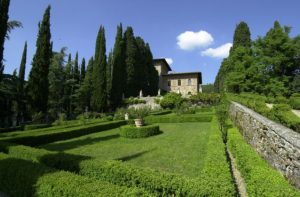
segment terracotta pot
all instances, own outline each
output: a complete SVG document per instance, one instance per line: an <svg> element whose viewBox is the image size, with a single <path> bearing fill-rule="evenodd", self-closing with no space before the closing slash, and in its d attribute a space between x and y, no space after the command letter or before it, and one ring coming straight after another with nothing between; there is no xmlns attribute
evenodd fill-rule
<svg viewBox="0 0 300 197"><path fill-rule="evenodd" d="M144 125L144 123L143 119L134 119L136 127L140 127Z"/></svg>

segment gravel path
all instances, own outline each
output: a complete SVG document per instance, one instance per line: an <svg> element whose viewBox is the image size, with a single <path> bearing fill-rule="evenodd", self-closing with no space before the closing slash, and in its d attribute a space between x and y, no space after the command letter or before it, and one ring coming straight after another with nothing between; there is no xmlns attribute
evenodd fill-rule
<svg viewBox="0 0 300 197"><path fill-rule="evenodd" d="M300 110L292 110L292 112L300 118Z"/></svg>
<svg viewBox="0 0 300 197"><path fill-rule="evenodd" d="M230 159L232 171L239 194L240 197L247 197L246 186L243 178L240 172L237 168L235 159L234 158L230 152L228 148L227 147L227 151Z"/></svg>

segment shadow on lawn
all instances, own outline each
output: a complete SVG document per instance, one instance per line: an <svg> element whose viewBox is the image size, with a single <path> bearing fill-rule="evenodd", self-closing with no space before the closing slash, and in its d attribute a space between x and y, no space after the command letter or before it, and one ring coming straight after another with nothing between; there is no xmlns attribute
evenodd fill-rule
<svg viewBox="0 0 300 197"><path fill-rule="evenodd" d="M63 142L56 144L48 144L47 146L43 147L45 149L55 151L59 151L63 150L63 151L76 148L82 146L86 145L90 145L94 143L99 143L97 142L105 141L117 138L121 137L120 136L119 134L113 134L115 135L110 135L101 137L93 138L88 137L83 139L75 140L71 141Z"/></svg>
<svg viewBox="0 0 300 197"><path fill-rule="evenodd" d="M149 150L143 151L136 153L121 157L115 159L115 160L128 161L136 158L141 156L154 150L156 149L154 148Z"/></svg>

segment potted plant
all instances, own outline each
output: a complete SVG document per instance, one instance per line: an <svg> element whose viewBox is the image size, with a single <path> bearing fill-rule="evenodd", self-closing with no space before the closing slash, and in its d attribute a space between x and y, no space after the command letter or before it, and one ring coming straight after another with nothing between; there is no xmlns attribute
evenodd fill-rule
<svg viewBox="0 0 300 197"><path fill-rule="evenodd" d="M149 113L149 108L147 107L141 107L134 110L134 115L135 119L134 119L136 127L140 127L144 125L144 117L148 115Z"/></svg>

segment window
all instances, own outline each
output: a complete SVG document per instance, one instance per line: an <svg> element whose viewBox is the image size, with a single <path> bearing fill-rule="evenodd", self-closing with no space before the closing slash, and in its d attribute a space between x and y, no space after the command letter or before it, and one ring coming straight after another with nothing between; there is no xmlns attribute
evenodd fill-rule
<svg viewBox="0 0 300 197"><path fill-rule="evenodd" d="M190 79L188 79L188 84L189 86L192 85L192 80Z"/></svg>
<svg viewBox="0 0 300 197"><path fill-rule="evenodd" d="M172 86L171 85L171 81L169 79L168 81L168 87Z"/></svg>
<svg viewBox="0 0 300 197"><path fill-rule="evenodd" d="M178 80L178 86L181 86L181 80Z"/></svg>

